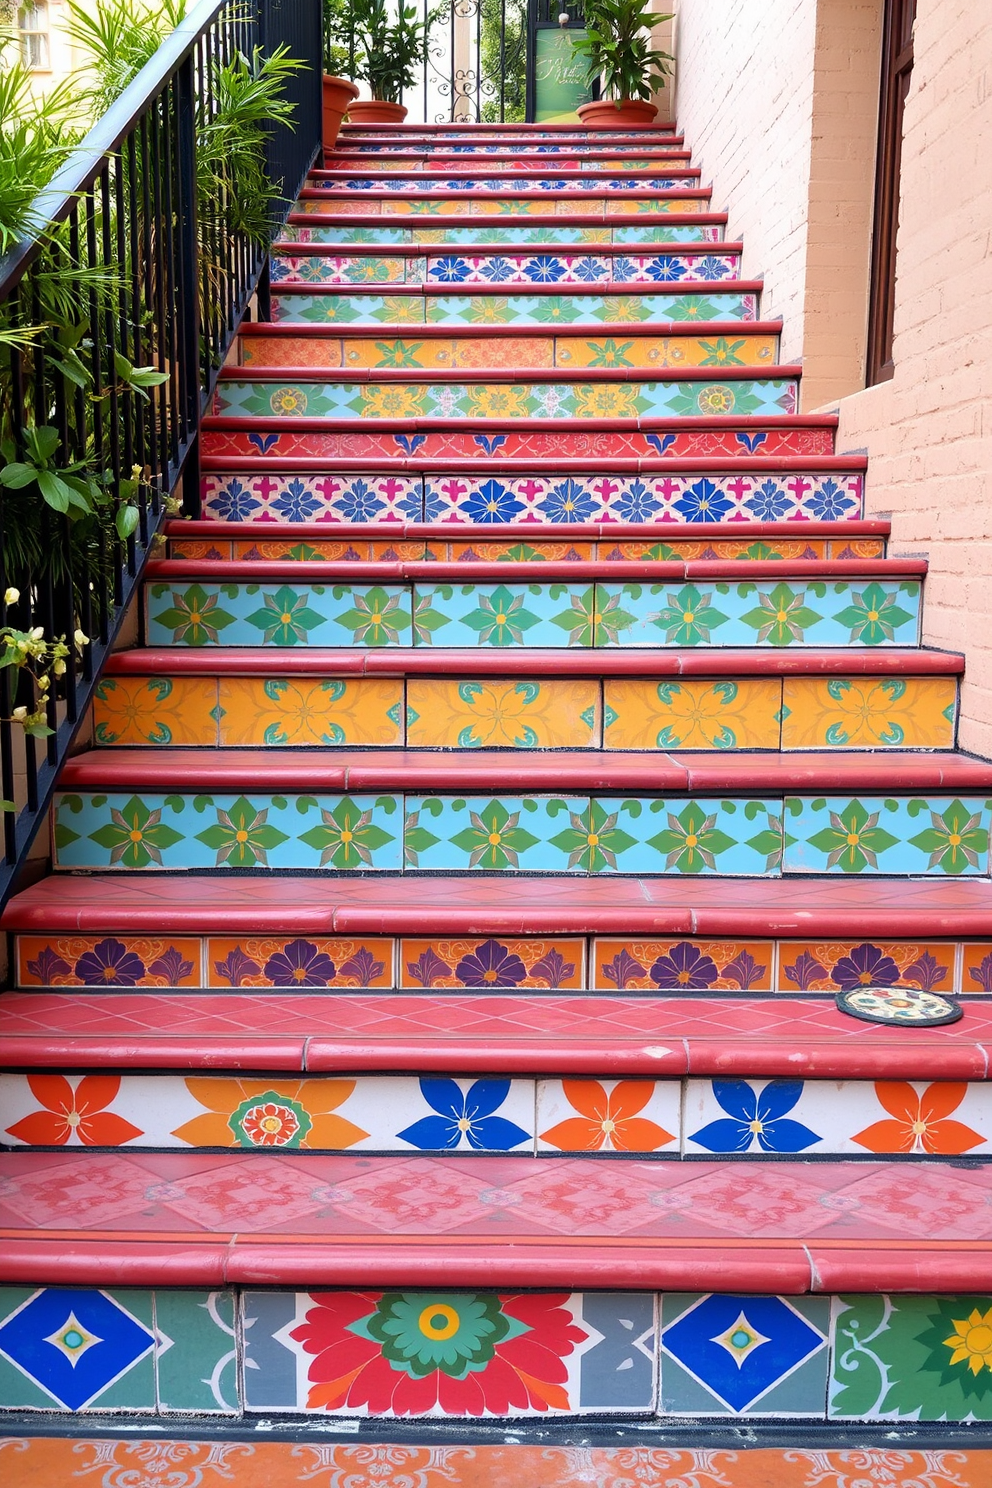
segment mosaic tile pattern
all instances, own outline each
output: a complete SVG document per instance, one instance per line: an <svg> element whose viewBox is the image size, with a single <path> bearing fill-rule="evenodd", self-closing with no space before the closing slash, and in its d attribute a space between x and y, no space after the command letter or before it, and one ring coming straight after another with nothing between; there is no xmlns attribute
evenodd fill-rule
<svg viewBox="0 0 992 1488"><path fill-rule="evenodd" d="M524 536L493 541L488 535L468 542L432 539L412 541L391 540L385 533L377 539L360 538L339 540L322 537L300 539L290 523L282 536L236 539L169 537L166 552L168 558L193 560L375 562L379 561L496 562L634 561L649 562L708 560L770 561L819 560L834 558L885 558L885 539L814 538L810 539L747 538L687 540L673 537L671 541L591 542L579 537L555 541L553 534L533 528ZM858 699L859 708L864 710L865 700Z"/></svg>
<svg viewBox="0 0 992 1488"><path fill-rule="evenodd" d="M839 471L826 476L796 473L777 478L731 473L702 476L672 474L618 475L479 475L432 473L425 478L372 471L356 475L282 474L207 474L203 481L203 516L229 522L312 522L387 523L401 520L470 524L532 523L536 525L566 525L577 522L676 523L860 520L863 506L863 476ZM831 556L844 556L843 546Z"/></svg>
<svg viewBox="0 0 992 1488"><path fill-rule="evenodd" d="M310 186L310 199L334 200L344 193L366 194L384 191L426 193L469 192L473 194L496 193L506 190L507 180L498 178L460 177L450 179L419 173L409 176L397 174L384 183L374 178L342 174L337 180L323 180L319 187ZM663 192L695 189L698 183L697 173L644 176L633 179L596 173L595 191L623 194L630 192ZM512 182L514 193L567 194L581 193L590 190L590 183L579 176L562 176L543 179L526 175L517 175Z"/></svg>
<svg viewBox="0 0 992 1488"><path fill-rule="evenodd" d="M278 284L467 284L483 286L505 285L676 282L683 280L701 282L732 280L739 277L740 254L712 251L702 254L684 249L671 248L653 253L633 251L623 254L567 253L563 252L466 254L452 252L426 256L302 254L279 251L272 257L272 280Z"/></svg>
<svg viewBox="0 0 992 1488"><path fill-rule="evenodd" d="M153 791L138 796L61 793L55 800L56 863L62 868L179 869L225 868L234 872L257 868L350 871L477 871L486 872L770 875L808 873L971 876L988 874L990 800L939 796L859 799L806 797L713 799L527 796L353 795L163 795Z"/></svg>
<svg viewBox="0 0 992 1488"><path fill-rule="evenodd" d="M791 678L785 681L782 738L784 748L811 748L834 747L854 749L896 747L953 748L957 711L957 687L953 678Z"/></svg>
<svg viewBox="0 0 992 1488"><path fill-rule="evenodd" d="M240 336L241 365L249 367L309 367L354 369L363 368L513 369L518 372L563 367L569 370L588 368L676 368L690 366L751 367L776 362L777 344L776 335L692 336L653 336L638 328L627 336L602 337L485 335L479 332L451 338L429 337L376 340L366 335L342 338L310 335L254 336L249 332Z"/></svg>
<svg viewBox="0 0 992 1488"><path fill-rule="evenodd" d="M239 1410L235 1333L235 1299L231 1292L99 1290L88 1288L4 1288L0 1288L0 1410L41 1410L67 1412L120 1411L165 1414L231 1415Z"/></svg>
<svg viewBox="0 0 992 1488"><path fill-rule="evenodd" d="M616 197L603 194L586 196L576 195L564 199L539 196L515 196L507 193L507 182L502 192L474 197L471 201L471 216L551 218L579 214L605 218L640 214L653 216L669 214L681 216L699 214L709 210L705 196L660 196ZM428 198L412 195L391 197L383 193L348 197L340 194L333 202L334 219L350 215L402 217L462 217L465 211L465 199L458 196ZM303 196L295 205L294 212L326 216L332 208L326 198Z"/></svg>
<svg viewBox="0 0 992 1488"><path fill-rule="evenodd" d="M273 294L272 317L277 323L374 325L378 324L501 325L609 324L678 321L688 323L715 321L752 321L757 319L757 294L730 287L711 286L703 292L633 293L509 294L444 294L438 287L427 294L410 293L389 295L286 292Z"/></svg>
<svg viewBox="0 0 992 1488"><path fill-rule="evenodd" d="M461 680L409 678L406 688L406 741L411 747L458 748L590 749L599 746L602 727L599 681L592 679L564 680Z"/></svg>
<svg viewBox="0 0 992 1488"><path fill-rule="evenodd" d="M492 226L484 225L419 228L390 226L362 227L335 224L287 225L281 230L280 241L286 243L353 245L549 246L720 242L723 230L716 224L646 224L642 226Z"/></svg>
<svg viewBox="0 0 992 1488"><path fill-rule="evenodd" d="M778 749L780 740L782 705L782 681L775 678L707 681L661 681L641 679L607 678L603 682L604 748L620 750L659 749Z"/></svg>
<svg viewBox="0 0 992 1488"><path fill-rule="evenodd" d="M702 1416L709 1415L768 1416L821 1416L824 1412L828 1367L829 1299L818 1297L786 1298L712 1295L666 1296L662 1304L662 1373L661 1414Z"/></svg>
<svg viewBox="0 0 992 1488"><path fill-rule="evenodd" d="M444 172L471 177L483 164L487 172L508 172L516 176L527 170L547 169L545 162L533 159L522 161L515 153L508 156L486 151L494 157L478 164L462 159L455 153L409 149L404 151L386 152L386 157L375 161L377 175L394 172L407 174L420 170L435 174ZM569 149L555 152L554 169L561 171L590 171L598 174L604 171L649 171L690 169L688 151L660 152L648 157L642 154L624 158L617 153L599 152L585 154ZM325 156L321 173L313 178L319 190L325 172L353 173L368 168L370 162L346 152Z"/></svg>
<svg viewBox="0 0 992 1488"><path fill-rule="evenodd" d="M271 1488L271 1484L308 1484L321 1474L327 1482L377 1488L489 1488L498 1481L502 1488L573 1488L578 1483L595 1484L597 1488L626 1488L633 1481L655 1487L661 1474L676 1483L705 1483L707 1476L724 1488L821 1488L845 1488L853 1473L860 1481L884 1481L884 1474L901 1473L906 1484L930 1479L933 1488L984 1488L992 1475L992 1453L979 1448L917 1451L891 1447L819 1448L681 1449L650 1446L597 1447L532 1445L427 1446L256 1441L244 1443L193 1441L170 1434L170 1439L7 1437L11 1488L62 1488L71 1473L105 1472L111 1482L142 1473L153 1481L168 1472L185 1474L176 1488L217 1488Z"/></svg>
<svg viewBox="0 0 992 1488"><path fill-rule="evenodd" d="M702 381L628 382L492 384L352 383L261 383L229 377L218 383L214 413L235 417L326 418L341 419L418 418L573 418L584 419L676 416L691 417L777 415L797 412L798 384L795 379L745 379L708 384Z"/></svg>

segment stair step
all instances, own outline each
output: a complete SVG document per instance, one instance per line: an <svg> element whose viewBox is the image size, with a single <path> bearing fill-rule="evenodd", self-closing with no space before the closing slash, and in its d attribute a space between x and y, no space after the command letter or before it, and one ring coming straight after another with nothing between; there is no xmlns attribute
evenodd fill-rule
<svg viewBox="0 0 992 1488"><path fill-rule="evenodd" d="M529 219L501 218L497 224L487 217L460 216L457 223L434 227L387 225L377 215L364 220L351 216L343 223L333 214L323 218L315 214L292 213L281 232L284 243L371 244L529 245L534 246L721 242L727 223L727 213L692 214L681 223L673 213L652 218L645 213L604 225L602 216L586 218L579 214L557 217L553 225L536 225Z"/></svg>
<svg viewBox="0 0 992 1488"><path fill-rule="evenodd" d="M639 284L687 281L697 283L738 281L742 244L724 242L704 252L682 245L664 244L653 246L600 245L596 252L567 253L548 247L539 252L483 245L470 253L445 251L410 253L401 245L381 245L375 254L360 246L310 244L307 254L297 244L282 241L272 244L271 273L273 285L398 284L471 284L488 287L539 284Z"/></svg>
<svg viewBox="0 0 992 1488"><path fill-rule="evenodd" d="M741 532L771 537L777 526L799 521L812 536L826 520L856 526L863 510L863 458L828 455L773 459L739 457L731 473L727 460L686 459L662 465L657 460L603 456L594 471L572 453L542 469L541 462L501 458L506 439L484 437L495 457L484 463L479 442L460 469L458 460L440 463L422 455L429 436L394 436L392 468L369 468L369 461L283 455L283 435L256 435L246 457L224 459L216 450L221 437L214 429L204 434L202 495L204 516L242 524L362 522L400 525L405 520L443 523L444 527L486 525L501 536L513 526L528 541L545 528L568 525L577 538L592 523L602 524L601 536L640 536L639 527L664 542L669 527L673 535L717 515L721 521L705 523L707 534L722 536L724 522ZM762 450L768 437L744 436ZM654 456L670 436L655 436ZM415 451L402 458L404 446Z"/></svg>
<svg viewBox="0 0 992 1488"><path fill-rule="evenodd" d="M744 1172L733 1163L684 1164L631 1160L619 1165L590 1158L562 1158L550 1169L518 1156L431 1156L392 1158L273 1152L263 1161L250 1153L127 1153L100 1155L65 1151L0 1153L5 1244L0 1262L0 1279L22 1285L56 1275L62 1285L105 1285L109 1266L128 1285L220 1286L224 1284L389 1287L560 1286L563 1273L573 1287L786 1292L915 1290L936 1276L962 1290L988 1289L992 1167L934 1163L923 1168L879 1161L754 1162Z"/></svg>
<svg viewBox="0 0 992 1488"><path fill-rule="evenodd" d="M710 192L699 189L701 170L676 164L671 169L663 165L627 174L619 171L609 174L596 167L594 178L591 170L543 169L514 171L512 183L513 194L539 192L544 196L559 197L572 193L593 191L604 194L696 192L706 198ZM380 179L358 170L311 173L311 183L300 192L300 200L328 199L346 191L355 195L393 193L505 193L509 182L498 175L486 179L476 166L469 165L462 171L418 171Z"/></svg>
<svg viewBox="0 0 992 1488"><path fill-rule="evenodd" d="M239 337L240 365L251 369L280 367L297 369L304 374L317 368L513 368L515 373L556 367L574 370L589 368L680 368L688 366L725 366L754 367L776 364L780 328L776 323L714 324L703 334L684 324L673 334L653 334L635 326L614 337L554 333L545 327L526 327L512 337L499 325L467 329L456 337L442 326L426 325L412 336L406 326L355 328L347 335L342 327L327 325L300 328L287 323L248 327Z"/></svg>
<svg viewBox="0 0 992 1488"><path fill-rule="evenodd" d="M310 1074L302 1080L220 1073L198 1076L147 1072L108 1078L81 1062L71 1083L60 1074L0 1074L0 1132L13 1150L96 1146L117 1151L242 1149L268 1156L274 1150L385 1155L458 1152L555 1159L594 1153L615 1163L652 1155L683 1163L712 1154L750 1166L767 1155L798 1157L899 1157L927 1165L932 1156L986 1158L992 1153L992 1084L985 1079L948 1083L935 1080L950 1052L933 1045L923 1093L907 1082L879 1082L877 1066L868 1080L785 1078L766 1083L751 1070L744 1079L655 1077L665 1056L659 1047L651 1077L614 1082L601 1062L584 1077L561 1073L553 1038L546 1038L543 1051L549 1073L535 1078L501 1063L495 1052L480 1079L457 1064L419 1073L416 1049L410 1051L409 1072L389 1074L344 1068L335 1075ZM275 959L292 967L322 960L311 943L299 942ZM669 1064L684 1064L691 1044L685 1037L675 1040ZM972 1060L988 1057L985 1049L973 1043L957 1047ZM100 1088L103 1108L94 1111L85 1093ZM81 1120L69 1121L82 1092Z"/></svg>
<svg viewBox="0 0 992 1488"><path fill-rule="evenodd" d="M378 215L388 217L464 217L468 206L472 216L523 216L546 219L579 213L606 220L635 213L653 216L670 213L680 217L699 213L708 218L711 208L711 194L708 189L674 190L661 193L632 188L621 192L597 191L588 177L584 191L554 195L514 193L505 183L501 190L481 191L449 190L425 196L422 192L387 189L395 183L384 183L380 189L351 193L324 192L311 194L303 190L294 205L294 213L325 215L332 212L335 217Z"/></svg>
<svg viewBox="0 0 992 1488"><path fill-rule="evenodd" d="M421 323L439 325L588 325L605 334L624 335L637 323L649 322L664 335L668 322L708 326L710 322L756 322L761 281L686 281L682 280L674 290L661 294L656 284L566 284L567 294L556 284L528 284L525 293L507 294L473 285L445 284L392 284L386 294L376 285L350 285L348 294L314 291L307 285L276 285L272 299L272 314L276 323L371 325L407 326Z"/></svg>
<svg viewBox="0 0 992 1488"><path fill-rule="evenodd" d="M650 175L676 172L698 179L700 172L691 167L689 151L683 148L665 148L653 152L593 151L576 151L558 155L552 159L526 154L493 154L480 159L451 153L427 151L392 152L375 161L376 178L389 177L394 172L406 174L441 174L472 180L481 173L512 172L515 179L537 173L545 177L552 171L556 174L634 172ZM369 171L370 160L345 152L324 155L323 168L311 170L308 181L318 188L327 182Z"/></svg>
<svg viewBox="0 0 992 1488"><path fill-rule="evenodd" d="M75 935L18 936L19 985L37 990L56 977L56 988L2 994L10 1069L222 1070L317 1075L376 1072L484 1075L500 1069L518 1075L616 1079L781 1079L859 1083L887 1080L986 1081L992 1057L992 1007L987 996L966 997L963 1019L944 1027L902 1029L866 1024L838 1012L833 995L797 996L781 970L803 953L803 942L628 941L640 954L637 995L624 995L602 977L602 967L616 968L618 941L601 941L589 951L603 989L578 996L547 984L563 970L546 964L553 953L581 974L585 947L581 940L510 941L316 938L294 941L281 937L125 937L122 941ZM837 983L819 968L833 994L864 966L895 953L912 987L925 975L910 958L939 960L939 992L954 990L955 944L868 943L832 947ZM699 984L722 971L722 995L656 987L647 970L660 962L658 980L668 980L673 953L676 966L692 966ZM505 966L504 985L465 987L462 977L480 979L475 963ZM965 946L965 970L990 953L991 944ZM166 958L181 986L166 988L155 960ZM754 995L775 980L777 966L788 996ZM371 967L380 990L359 990L354 981ZM394 961L409 986L406 992L388 990ZM305 965L308 983L289 983L287 966ZM514 957L529 971L524 983L510 986ZM740 992L740 981L754 978L751 994Z"/></svg>
<svg viewBox="0 0 992 1488"><path fill-rule="evenodd" d="M919 936L981 940L989 935L992 889L986 880L960 877L897 879L870 876L773 879L672 876L652 879L501 876L496 896L491 877L436 878L414 875L390 879L387 895L381 879L226 875L92 875L48 877L16 894L2 914L5 929L35 934L163 935L340 936L398 935L547 937L557 934L632 936L763 937L834 941L916 940Z"/></svg>

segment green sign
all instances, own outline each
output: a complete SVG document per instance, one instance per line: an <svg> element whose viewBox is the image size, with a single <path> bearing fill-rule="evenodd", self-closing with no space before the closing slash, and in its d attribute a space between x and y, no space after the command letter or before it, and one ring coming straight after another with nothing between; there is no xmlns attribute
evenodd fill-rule
<svg viewBox="0 0 992 1488"><path fill-rule="evenodd" d="M535 31L535 121L539 123L578 123L577 106L591 99L591 91L586 82L589 61L575 51L571 40L585 35L583 30L546 27Z"/></svg>

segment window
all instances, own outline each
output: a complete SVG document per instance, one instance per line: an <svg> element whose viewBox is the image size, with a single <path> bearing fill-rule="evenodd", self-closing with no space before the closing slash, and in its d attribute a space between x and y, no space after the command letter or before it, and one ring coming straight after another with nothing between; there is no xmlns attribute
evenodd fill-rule
<svg viewBox="0 0 992 1488"><path fill-rule="evenodd" d="M47 0L35 0L35 3L26 4L18 11L18 27L20 35L22 63L25 67L34 71L48 71L50 67L49 32L49 17Z"/></svg>
<svg viewBox="0 0 992 1488"><path fill-rule="evenodd" d="M866 379L869 385L889 379L893 373L893 327L896 269L896 239L900 194L900 172L905 104L913 67L913 30L916 14L916 0L884 0L881 82L873 232Z"/></svg>

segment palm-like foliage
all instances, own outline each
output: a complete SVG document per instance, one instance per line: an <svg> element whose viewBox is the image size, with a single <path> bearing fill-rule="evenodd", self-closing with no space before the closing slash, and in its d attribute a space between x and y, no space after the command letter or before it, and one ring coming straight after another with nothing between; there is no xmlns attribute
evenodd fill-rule
<svg viewBox="0 0 992 1488"><path fill-rule="evenodd" d="M673 17L652 12L641 0L584 0L585 35L573 36L573 45L579 53L589 59L588 83L600 81L602 97L619 101L623 99L649 99L670 73L673 59L670 54L652 47L650 32L657 25Z"/></svg>

